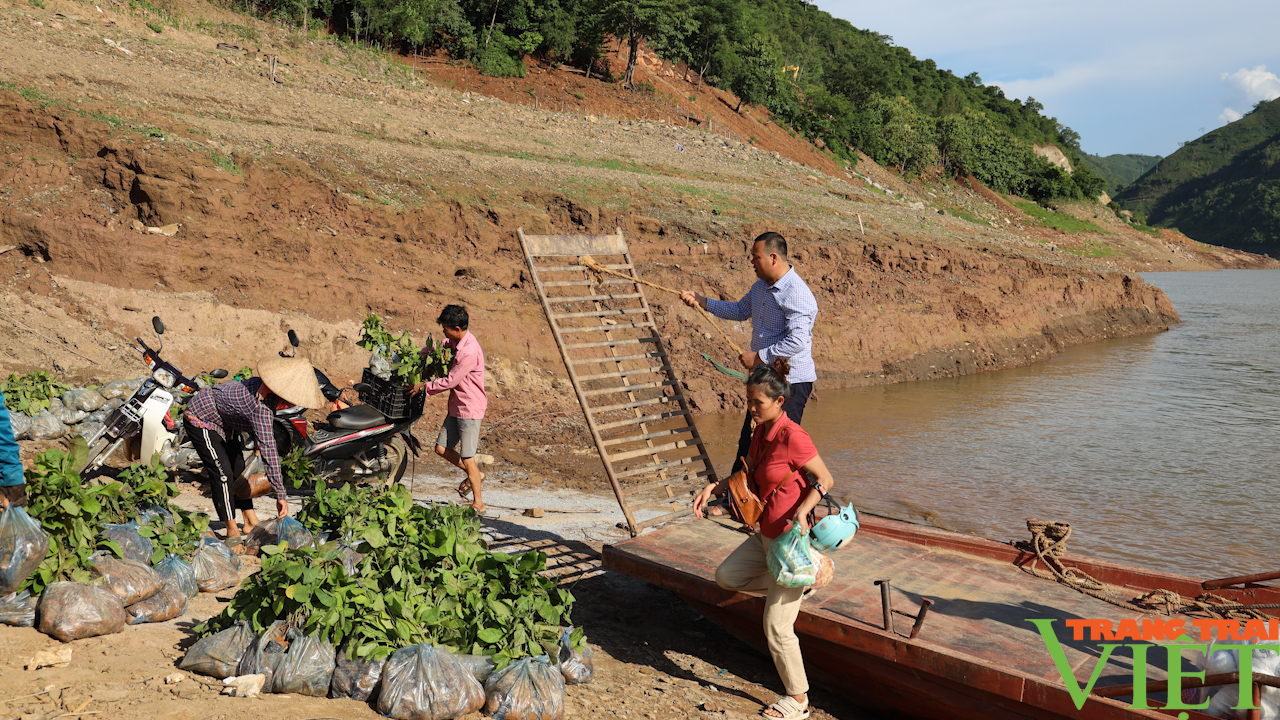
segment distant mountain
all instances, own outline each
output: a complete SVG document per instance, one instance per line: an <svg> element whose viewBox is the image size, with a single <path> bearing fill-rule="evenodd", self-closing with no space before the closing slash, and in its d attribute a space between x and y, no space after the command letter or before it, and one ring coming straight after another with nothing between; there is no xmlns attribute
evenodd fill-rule
<svg viewBox="0 0 1280 720"><path fill-rule="evenodd" d="M1116 193L1148 171L1162 160L1162 156L1151 156L1136 154L1115 154L1103 157L1084 153L1083 160L1096 173L1108 181L1108 193Z"/></svg>
<svg viewBox="0 0 1280 720"><path fill-rule="evenodd" d="M1144 215L1152 226L1175 227L1195 240L1280 257L1280 103L1279 99L1260 103L1246 116L1185 145L1119 194L1115 199L1122 207Z"/></svg>

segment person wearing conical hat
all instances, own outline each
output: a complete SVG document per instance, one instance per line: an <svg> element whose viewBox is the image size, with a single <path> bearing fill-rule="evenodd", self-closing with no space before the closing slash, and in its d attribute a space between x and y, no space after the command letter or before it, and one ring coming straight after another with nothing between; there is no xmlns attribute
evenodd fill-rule
<svg viewBox="0 0 1280 720"><path fill-rule="evenodd" d="M236 537L242 533L235 520L235 510L241 510L246 534L257 522L252 500L233 497L230 486L244 468L243 452L238 439L241 432L252 432L276 500L277 515L283 517L289 514L280 460L273 431L273 410L264 401L273 394L291 404L307 408L321 408L326 401L316 380L312 364L304 358L270 358L257 363L257 376L243 381L225 383L199 391L188 403L184 417L186 429L203 464L218 517L225 523L227 538Z"/></svg>

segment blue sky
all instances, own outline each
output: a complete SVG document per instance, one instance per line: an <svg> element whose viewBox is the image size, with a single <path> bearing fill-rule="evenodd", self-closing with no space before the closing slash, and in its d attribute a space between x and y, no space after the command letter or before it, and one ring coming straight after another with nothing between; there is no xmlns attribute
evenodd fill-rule
<svg viewBox="0 0 1280 720"><path fill-rule="evenodd" d="M1178 0L1076 0L1070 3L1029 0L818 0L818 7L859 27L888 35L919 58L931 58L961 77L976 70L986 83L1000 85L1009 97L1034 97L1045 106L1045 112L1082 134L1082 149L1095 154L1134 153L1168 156L1180 145L1245 114L1256 102L1280 96L1280 0L1221 0L1217 2Z"/></svg>

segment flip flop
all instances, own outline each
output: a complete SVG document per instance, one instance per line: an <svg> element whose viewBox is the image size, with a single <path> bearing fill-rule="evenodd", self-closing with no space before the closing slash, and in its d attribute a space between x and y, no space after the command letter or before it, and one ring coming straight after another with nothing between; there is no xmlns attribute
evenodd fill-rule
<svg viewBox="0 0 1280 720"><path fill-rule="evenodd" d="M471 493L470 479L463 479L456 489L461 498L466 499Z"/></svg>
<svg viewBox="0 0 1280 720"><path fill-rule="evenodd" d="M767 708L761 710L761 716L775 720L806 720L811 716L807 704L802 704L789 695L785 695ZM778 716L769 715L764 712L770 709L777 712Z"/></svg>

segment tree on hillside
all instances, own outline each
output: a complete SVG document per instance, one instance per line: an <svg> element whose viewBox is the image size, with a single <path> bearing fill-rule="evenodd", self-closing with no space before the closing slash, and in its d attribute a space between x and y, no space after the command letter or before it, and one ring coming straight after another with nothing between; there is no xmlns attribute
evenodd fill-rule
<svg viewBox="0 0 1280 720"><path fill-rule="evenodd" d="M781 81L777 59L770 47L757 35L746 42L740 53L740 61L735 68L730 84L730 90L739 97L739 103L734 112L740 112L743 103L763 104L767 102L778 90L778 86Z"/></svg>
<svg viewBox="0 0 1280 720"><path fill-rule="evenodd" d="M604 28L620 39L626 39L629 44L628 63L624 78L628 86L634 85L634 76L640 44L647 38L654 38L668 32L677 22L677 17L683 10L684 3L680 0L607 0L601 14Z"/></svg>
<svg viewBox="0 0 1280 720"><path fill-rule="evenodd" d="M692 8L691 16L697 27L688 41L692 58L699 68L697 86L701 86L707 70L716 51L735 34L739 16L739 7L735 0L702 0Z"/></svg>

